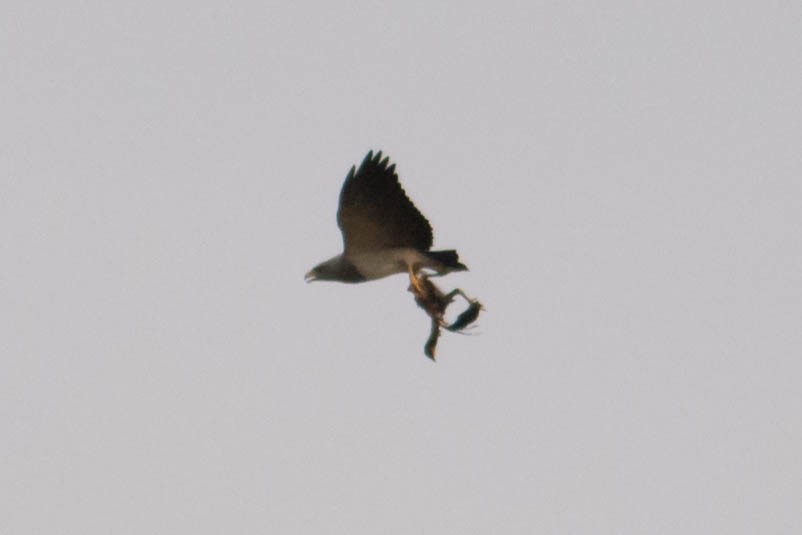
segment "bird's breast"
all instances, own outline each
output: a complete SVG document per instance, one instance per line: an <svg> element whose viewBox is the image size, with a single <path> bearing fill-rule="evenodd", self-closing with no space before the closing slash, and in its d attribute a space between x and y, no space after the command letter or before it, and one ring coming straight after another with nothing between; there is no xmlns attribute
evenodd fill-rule
<svg viewBox="0 0 802 535"><path fill-rule="evenodd" d="M393 274L402 273L406 273L409 265L421 265L426 261L426 257L416 250L411 248L394 248L348 255L348 259L366 280L372 280L382 278Z"/></svg>

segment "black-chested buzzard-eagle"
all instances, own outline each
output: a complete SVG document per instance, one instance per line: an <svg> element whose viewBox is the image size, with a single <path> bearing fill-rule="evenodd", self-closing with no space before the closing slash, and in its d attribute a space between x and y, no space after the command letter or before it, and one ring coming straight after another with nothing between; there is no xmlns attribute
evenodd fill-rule
<svg viewBox="0 0 802 535"><path fill-rule="evenodd" d="M358 169L352 167L345 180L340 194L337 221L342 232L344 249L343 253L319 264L306 274L305 280L328 280L352 283L374 280L398 273L409 273L414 282L414 274L426 267L440 274L467 269L459 260L456 250L430 251L433 239L431 225L409 199L399 183L394 164L388 166L389 158L382 159L382 152L374 154L370 151Z"/></svg>
<svg viewBox="0 0 802 535"><path fill-rule="evenodd" d="M464 271L468 268L461 263L455 250L430 251L433 239L431 225L409 199L400 184L393 164L388 166L389 158L370 151L358 168L352 167L345 180L340 194L337 221L343 236L343 252L316 266L306 274L305 281L325 280L355 283L378 279L397 273L408 273L411 284L409 290L414 294L416 302L431 317L431 335L424 348L424 353L434 361L434 354L441 327L457 332L474 322L482 307L478 301L468 298L459 288L445 295L427 277L433 274L442 275L455 271ZM446 309L457 294L468 300L469 308L450 324L444 319Z"/></svg>

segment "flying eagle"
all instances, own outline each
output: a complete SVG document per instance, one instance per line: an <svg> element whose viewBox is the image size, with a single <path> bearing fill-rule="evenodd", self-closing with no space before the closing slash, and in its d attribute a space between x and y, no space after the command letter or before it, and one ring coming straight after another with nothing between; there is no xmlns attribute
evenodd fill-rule
<svg viewBox="0 0 802 535"><path fill-rule="evenodd" d="M388 166L389 158L370 151L357 170L355 166L350 169L340 193L337 221L343 236L343 253L317 265L305 275L305 281L326 280L353 283L369 281L400 273L408 273L411 283L409 290L414 294L416 302L431 317L431 334L424 348L425 354L433 360L441 327L457 332L474 322L483 308L478 301L470 299L459 288L445 295L428 278L429 274L442 275L455 271L464 271L468 268L461 263L455 250L431 251L433 236L430 224L409 199L400 184L393 164ZM460 295L468 301L470 307L450 325L444 319L445 312L455 295Z"/></svg>
<svg viewBox="0 0 802 535"><path fill-rule="evenodd" d="M466 266L459 262L456 250L431 251L433 236L430 224L409 199L400 184L395 169L395 164L388 166L389 157L382 158L381 150L374 155L370 150L358 170L353 165L345 180L340 194L337 221L342 233L344 249L343 253L317 265L305 275L305 281L326 280L355 283L378 279L397 273L409 273L413 286L420 287L416 275L422 268L428 268L441 275L454 271L468 270Z"/></svg>

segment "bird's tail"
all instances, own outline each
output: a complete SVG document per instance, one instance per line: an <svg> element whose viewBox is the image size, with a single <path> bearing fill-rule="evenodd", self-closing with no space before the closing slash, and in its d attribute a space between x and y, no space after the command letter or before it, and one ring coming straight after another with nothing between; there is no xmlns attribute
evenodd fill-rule
<svg viewBox="0 0 802 535"><path fill-rule="evenodd" d="M429 251L425 254L439 263L443 264L450 271L464 271L469 269L465 265L459 262L458 253L454 250L444 250L440 251Z"/></svg>

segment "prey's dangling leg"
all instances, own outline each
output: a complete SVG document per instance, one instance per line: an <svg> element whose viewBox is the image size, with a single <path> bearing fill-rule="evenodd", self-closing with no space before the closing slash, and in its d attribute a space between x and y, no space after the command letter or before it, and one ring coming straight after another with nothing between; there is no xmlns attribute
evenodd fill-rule
<svg viewBox="0 0 802 535"><path fill-rule="evenodd" d="M449 300L453 300L454 297L458 295L462 297L466 302L470 304L474 302L475 300L471 298L466 294L461 289L457 288L448 293L446 296Z"/></svg>
<svg viewBox="0 0 802 535"><path fill-rule="evenodd" d="M475 322L479 315L480 311L485 309L477 299L472 299L460 289L454 289L445 296L450 302L456 295L460 295L469 304L468 308L461 313L451 325L444 326L448 331L457 332L461 331L474 322Z"/></svg>

